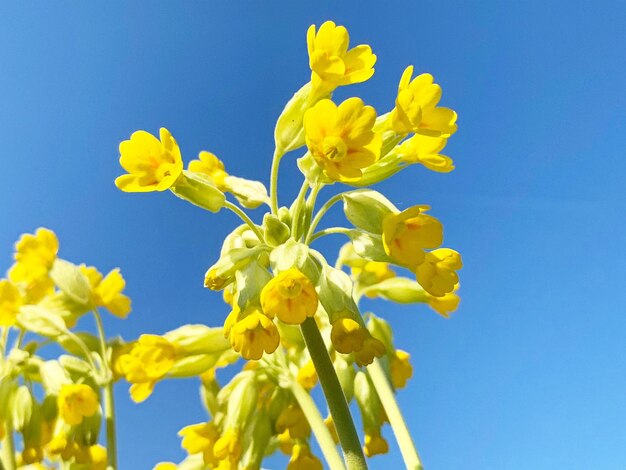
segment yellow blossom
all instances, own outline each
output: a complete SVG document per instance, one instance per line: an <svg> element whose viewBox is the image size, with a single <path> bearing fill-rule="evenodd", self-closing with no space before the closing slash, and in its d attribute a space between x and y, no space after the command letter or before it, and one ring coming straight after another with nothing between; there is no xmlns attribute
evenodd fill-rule
<svg viewBox="0 0 626 470"><path fill-rule="evenodd" d="M106 470L107 466L107 452L106 448L101 445L97 444L89 447L88 450L89 466L89 470Z"/></svg>
<svg viewBox="0 0 626 470"><path fill-rule="evenodd" d="M389 263L372 261L368 261L363 264L364 265L352 267L352 274L361 286L370 286L391 278L395 277L396 273L389 267Z"/></svg>
<svg viewBox="0 0 626 470"><path fill-rule="evenodd" d="M297 375L297 379L298 383L306 389L312 389L317 383L318 379L315 367L312 361L309 360L299 369Z"/></svg>
<svg viewBox="0 0 626 470"><path fill-rule="evenodd" d="M396 350L394 356L391 357L390 365L391 379L392 383L395 388L401 388L405 387L407 382L413 375L413 369L409 361L410 357L410 354L402 350Z"/></svg>
<svg viewBox="0 0 626 470"><path fill-rule="evenodd" d="M21 454L20 459L22 465L29 465L37 463L43 461L43 449L39 446L25 446Z"/></svg>
<svg viewBox="0 0 626 470"><path fill-rule="evenodd" d="M119 359L119 366L127 381L132 384L130 390L131 398L136 402L141 402L148 398L152 392L155 384L167 374L173 366L178 354L176 346L164 338L156 335L141 335L139 339L134 343L129 353L121 355Z"/></svg>
<svg viewBox="0 0 626 470"><path fill-rule="evenodd" d="M311 80L316 96L332 92L336 87L363 82L369 79L374 73L373 67L376 62L376 55L372 53L371 47L367 45L359 45L349 50L349 34L345 27L336 25L333 21L325 21L316 33L316 25L311 25L307 32L307 46L311 71Z"/></svg>
<svg viewBox="0 0 626 470"><path fill-rule="evenodd" d="M133 133L130 139L122 142L119 147L120 155L120 165L129 173L118 177L115 181L116 186L124 192L140 192L163 191L173 186L182 173L183 165L181 154L177 143L169 131L164 128L160 128L160 141L150 133L141 130Z"/></svg>
<svg viewBox="0 0 626 470"><path fill-rule="evenodd" d="M349 318L342 318L335 321L332 326L331 333L331 341L336 350L341 353L346 354L359 350L363 347L363 343L369 334L367 330L357 323L356 321Z"/></svg>
<svg viewBox="0 0 626 470"><path fill-rule="evenodd" d="M310 280L295 267L280 273L264 286L260 298L262 307L265 314L271 317L275 316L285 323L294 325L301 324L308 317L313 317L318 307L318 296L314 286Z"/></svg>
<svg viewBox="0 0 626 470"><path fill-rule="evenodd" d="M428 297L427 301L429 306L438 313L444 317L448 319L450 313L456 311L460 302L460 298L455 292L458 288L458 284L454 287L454 291L447 293L440 297L432 296L427 293Z"/></svg>
<svg viewBox="0 0 626 470"><path fill-rule="evenodd" d="M84 417L92 417L97 411L99 406L98 401L98 396L92 388L85 384L66 384L62 386L57 398L57 404L60 416L68 425L77 425L82 423Z"/></svg>
<svg viewBox="0 0 626 470"><path fill-rule="evenodd" d="M293 439L304 439L310 435L311 429L309 424L303 412L300 407L294 404L291 404L281 412L277 419L275 427L278 433L289 431L289 436Z"/></svg>
<svg viewBox="0 0 626 470"><path fill-rule="evenodd" d="M354 359L358 366L364 366L372 363L375 357L380 358L386 353L386 349L383 343L370 335L364 340L361 348L353 353Z"/></svg>
<svg viewBox="0 0 626 470"><path fill-rule="evenodd" d="M175 463L171 462L160 462L154 466L152 470L175 470L177 469L177 465Z"/></svg>
<svg viewBox="0 0 626 470"><path fill-rule="evenodd" d="M324 422L332 437L335 444L339 444L339 439L332 415L329 414L324 420Z"/></svg>
<svg viewBox="0 0 626 470"><path fill-rule="evenodd" d="M310 449L305 445L297 444L293 446L292 455L287 466L287 470L323 470L323 466L320 460L310 452Z"/></svg>
<svg viewBox="0 0 626 470"><path fill-rule="evenodd" d="M443 226L437 219L424 213L428 209L427 206L414 206L399 213L391 214L384 218L382 239L385 252L397 263L410 269L414 269L425 260L424 248L437 248L443 241Z"/></svg>
<svg viewBox="0 0 626 470"><path fill-rule="evenodd" d="M3 278L0 282L0 326L11 326L15 324L18 311L22 301L22 299L18 288L9 281Z"/></svg>
<svg viewBox="0 0 626 470"><path fill-rule="evenodd" d="M86 276L90 283L92 290L92 302L97 307L104 307L117 316L121 318L126 318L131 309L131 300L121 292L125 289L125 281L118 268L109 272L105 278L95 267L89 267L81 264L80 271Z"/></svg>
<svg viewBox="0 0 626 470"><path fill-rule="evenodd" d="M205 465L212 466L217 466L219 459L214 456L214 445L220 437L219 431L213 423L209 422L207 423L201 423L187 426L179 431L178 435L183 438L181 445L190 455L193 454L202 453Z"/></svg>
<svg viewBox="0 0 626 470"><path fill-rule="evenodd" d="M455 286L458 282L457 270L462 268L462 262L461 255L457 252L451 249L445 248L441 248L425 254L426 256L425 261L417 267L416 272L417 279L421 286L430 294L434 296L439 297L453 291Z"/></svg>
<svg viewBox="0 0 626 470"><path fill-rule="evenodd" d="M255 306L250 309L247 309L246 316L233 324L228 335L232 346L235 351L240 353L245 359L252 360L258 360L262 357L263 352L270 353L274 352L280 343L280 338L278 330L276 326L270 318L262 313Z"/></svg>
<svg viewBox="0 0 626 470"><path fill-rule="evenodd" d="M379 429L371 429L366 431L365 436L365 442L364 449L365 455L369 458L378 455L385 454L389 452L389 446L387 442L381 435Z"/></svg>
<svg viewBox="0 0 626 470"><path fill-rule="evenodd" d="M417 134L399 144L396 152L404 162L411 163L418 163L423 165L430 170L442 173L447 173L455 169L452 158L439 154L446 144L446 139L442 137L434 137Z"/></svg>
<svg viewBox="0 0 626 470"><path fill-rule="evenodd" d="M223 162L217 158L214 154L206 151L201 151L199 154L199 159L190 161L188 165L188 170L198 173L202 173L210 177L218 188L223 191L226 191L225 178L229 175L225 170Z"/></svg>
<svg viewBox="0 0 626 470"><path fill-rule="evenodd" d="M411 80L413 73L413 65L405 69L400 81L396 101L396 106L392 112L390 118L391 126L396 133L403 135L410 132L421 133L428 135L449 137L457 130L456 122L457 116L453 110L437 106L441 98L441 87L435 83L431 74L422 74Z"/></svg>
<svg viewBox="0 0 626 470"><path fill-rule="evenodd" d="M14 255L15 263L9 270L8 277L12 282L24 285L27 299L35 303L53 290L53 283L48 274L57 257L59 242L54 232L45 228L38 228L34 234L23 234L15 245L16 251Z"/></svg>
<svg viewBox="0 0 626 470"><path fill-rule="evenodd" d="M236 461L240 458L242 450L240 435L239 431L235 428L228 428L215 443L213 450L215 457L221 460L227 460L231 462Z"/></svg>
<svg viewBox="0 0 626 470"><path fill-rule="evenodd" d="M317 163L330 179L340 181L351 181L358 180L362 175L362 169L372 164L379 158L382 141L380 134L373 131L373 127L376 117L376 111L370 106L365 106L362 100L358 98L349 98L338 106L329 99L323 99L307 111L304 117L305 140L311 154Z"/></svg>

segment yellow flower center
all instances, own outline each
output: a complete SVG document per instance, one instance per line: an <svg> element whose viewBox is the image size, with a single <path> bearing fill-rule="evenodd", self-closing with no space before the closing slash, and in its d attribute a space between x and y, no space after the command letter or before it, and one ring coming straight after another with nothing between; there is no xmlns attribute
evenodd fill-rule
<svg viewBox="0 0 626 470"><path fill-rule="evenodd" d="M295 279L290 279L288 278L283 281L278 287L280 294L283 298L291 299L296 297L301 294L302 288L302 284Z"/></svg>
<svg viewBox="0 0 626 470"><path fill-rule="evenodd" d="M323 139L322 149L325 157L332 161L340 161L346 156L347 152L347 146L341 137L333 136L328 136Z"/></svg>

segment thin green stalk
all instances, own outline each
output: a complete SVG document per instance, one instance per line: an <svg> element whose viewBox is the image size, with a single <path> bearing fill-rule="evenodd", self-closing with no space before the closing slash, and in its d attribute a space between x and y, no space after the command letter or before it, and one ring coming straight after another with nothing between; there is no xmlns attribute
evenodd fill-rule
<svg viewBox="0 0 626 470"><path fill-rule="evenodd" d="M292 234L296 240L299 238L300 219L302 208L304 204L306 193L309 187L307 179L305 179L301 187L297 196L293 215L292 226Z"/></svg>
<svg viewBox="0 0 626 470"><path fill-rule="evenodd" d="M327 201L319 210L311 223L308 233L305 240L305 243L309 243L313 234L315 229L326 212L336 203L342 200L342 195L341 193L334 196Z"/></svg>
<svg viewBox="0 0 626 470"><path fill-rule="evenodd" d="M117 450L116 437L115 414L114 396L113 389L113 379L108 357L105 333L101 317L95 308L93 312L95 319L99 337L101 350L102 362L106 378L104 386L104 407L107 441L107 470L115 470L117 467Z"/></svg>
<svg viewBox="0 0 626 470"><path fill-rule="evenodd" d="M328 465L331 470L346 470L343 461L337 450L337 447L314 401L304 388L294 379L291 384L291 388L292 392L309 423Z"/></svg>
<svg viewBox="0 0 626 470"><path fill-rule="evenodd" d="M399 446L407 469L412 470L423 470L422 464L401 412L390 384L378 359L374 359L374 362L366 367L385 410L391 426Z"/></svg>
<svg viewBox="0 0 626 470"><path fill-rule="evenodd" d="M263 234L260 230L242 209L237 206L229 201L225 201L224 207L230 210L240 217L251 229L257 236L261 242L264 238Z"/></svg>
<svg viewBox="0 0 626 470"><path fill-rule="evenodd" d="M15 456L15 449L13 437L13 430L12 419L10 418L5 420L5 435L2 441L2 459L0 462L2 465L3 470L16 470L17 466Z"/></svg>
<svg viewBox="0 0 626 470"><path fill-rule="evenodd" d="M272 213L277 214L278 212L278 172L281 159L283 155L278 149L276 149L273 156L270 177L270 198Z"/></svg>
<svg viewBox="0 0 626 470"><path fill-rule="evenodd" d="M308 318L301 324L301 330L314 365L327 401L329 409L336 427L338 436L342 447L346 464L348 470L360 470L367 469L367 465L359 439L347 402L320 332L313 318Z"/></svg>
<svg viewBox="0 0 626 470"><path fill-rule="evenodd" d="M332 227L320 231L315 233L309 237L309 243L311 243L315 240L323 236L331 234L342 234L349 235L352 230L342 227Z"/></svg>

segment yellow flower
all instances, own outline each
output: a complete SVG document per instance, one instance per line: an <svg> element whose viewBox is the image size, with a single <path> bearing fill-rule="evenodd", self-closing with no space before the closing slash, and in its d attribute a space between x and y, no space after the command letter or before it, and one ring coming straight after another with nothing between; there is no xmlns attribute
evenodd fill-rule
<svg viewBox="0 0 626 470"><path fill-rule="evenodd" d="M428 305L439 314L448 319L450 313L456 311L460 302L460 298L455 292L458 288L458 284L454 287L454 291L446 294L444 296L438 297L428 295Z"/></svg>
<svg viewBox="0 0 626 470"><path fill-rule="evenodd" d="M369 332L355 321L349 318L342 318L335 321L332 326L331 333L331 342L337 351L344 354L348 354L361 349L365 340L368 336Z"/></svg>
<svg viewBox="0 0 626 470"><path fill-rule="evenodd" d="M370 286L391 278L395 277L396 273L389 267L389 263L372 261L368 261L361 266L351 267L352 274L361 286Z"/></svg>
<svg viewBox="0 0 626 470"><path fill-rule="evenodd" d="M442 248L426 253L425 261L417 267L416 272L417 279L421 286L430 294L434 296L439 297L453 291L455 286L459 280L456 271L462 268L462 262L461 255L452 249Z"/></svg>
<svg viewBox="0 0 626 470"><path fill-rule="evenodd" d="M102 306L106 308L115 315L121 318L126 318L131 309L131 299L121 293L125 287L125 281L120 273L119 269L115 269L109 272L105 278L95 267L89 267L81 264L80 270L88 279L92 288L92 300L94 305L98 307Z"/></svg>
<svg viewBox="0 0 626 470"><path fill-rule="evenodd" d="M5 279L0 279L0 326L11 326L15 324L17 315L19 308L22 303L22 299L18 288L9 281Z"/></svg>
<svg viewBox="0 0 626 470"><path fill-rule="evenodd" d="M336 428L332 415L329 414L324 420L324 422L332 437L335 444L339 444L339 440Z"/></svg>
<svg viewBox="0 0 626 470"><path fill-rule="evenodd" d="M269 354L274 352L280 343L280 338L278 330L276 326L270 318L262 313L257 307L249 307L245 313L247 315L234 323L230 329L228 336L234 350L240 353L246 360L259 360L265 352Z"/></svg>
<svg viewBox="0 0 626 470"><path fill-rule="evenodd" d="M410 269L414 269L425 260L424 248L437 248L443 241L443 226L436 218L422 213L428 210L427 206L414 206L399 213L386 216L383 221L383 235L382 239L385 252L397 263Z"/></svg>
<svg viewBox="0 0 626 470"><path fill-rule="evenodd" d="M29 465L37 463L43 461L43 449L39 446L25 446L21 454L21 465Z"/></svg>
<svg viewBox="0 0 626 470"><path fill-rule="evenodd" d="M236 461L240 458L242 450L241 441L239 431L235 428L228 428L214 444L213 452L216 458L220 460L227 460L231 462Z"/></svg>
<svg viewBox="0 0 626 470"><path fill-rule="evenodd" d="M310 435L311 429L309 424L303 412L299 406L291 404L281 412L277 419L275 426L277 432L282 433L288 430L289 436L293 439L304 439Z"/></svg>
<svg viewBox="0 0 626 470"><path fill-rule="evenodd" d="M364 449L365 455L369 458L378 455L385 454L389 452L389 446L387 442L381 435L379 429L371 429L366 431L365 436L365 442Z"/></svg>
<svg viewBox="0 0 626 470"><path fill-rule="evenodd" d="M358 366L362 366L371 364L375 357L380 358L386 353L386 349L383 343L370 335L364 340L361 348L353 353L354 359Z"/></svg>
<svg viewBox="0 0 626 470"><path fill-rule="evenodd" d="M120 156L120 164L129 174L122 175L115 180L116 186L124 192L140 192L163 191L173 186L183 171L183 163L179 147L172 135L166 128L160 128L160 141L153 135L145 131L137 131L132 134L130 140L123 141L119 146Z"/></svg>
<svg viewBox="0 0 626 470"><path fill-rule="evenodd" d="M431 74L422 74L411 80L413 73L413 65L405 69L400 81L396 101L396 106L391 113L390 120L392 129L398 134L403 135L410 132L421 133L428 135L450 137L457 129L456 123L457 115L453 110L437 106L441 98L441 87L433 83L434 79Z"/></svg>
<svg viewBox="0 0 626 470"><path fill-rule="evenodd" d="M339 86L363 82L369 79L374 73L373 67L376 62L376 56L372 52L371 47L367 45L359 45L348 51L349 43L349 34L345 27L337 26L333 21L328 21L321 25L316 35L316 25L311 25L307 32L307 44L311 74L311 80L314 90L314 94L318 96L329 93Z"/></svg>
<svg viewBox="0 0 626 470"><path fill-rule="evenodd" d="M438 153L446 146L446 139L442 137L433 137L416 134L414 136L406 140L398 146L396 152L406 163L418 163L423 165L430 170L442 173L447 173L455 169L453 160L449 157Z"/></svg>
<svg viewBox="0 0 626 470"><path fill-rule="evenodd" d="M262 290L260 298L263 311L266 315L273 317L275 316L285 323L295 325L300 324L305 321L307 317L313 317L318 307L318 296L314 286L310 280L295 267L280 273L266 284Z"/></svg>
<svg viewBox="0 0 626 470"><path fill-rule="evenodd" d="M24 284L27 299L35 303L53 290L53 283L48 274L57 257L59 242L54 232L45 228L38 228L34 234L23 234L15 245L16 251L14 255L15 263L9 270L8 276L11 282Z"/></svg>
<svg viewBox="0 0 626 470"><path fill-rule="evenodd" d="M98 396L92 388L85 384L67 384L62 386L57 399L57 404L60 416L68 425L77 425L82 423L84 417L91 417L98 411Z"/></svg>
<svg viewBox="0 0 626 470"><path fill-rule="evenodd" d="M308 360L298 371L297 376L297 380L300 385L306 389L310 389L314 388L317 383L318 379L315 367L312 361Z"/></svg>
<svg viewBox="0 0 626 470"><path fill-rule="evenodd" d="M225 170L223 162L217 158L214 154L206 151L201 151L199 154L199 159L190 161L188 165L189 171L205 174L210 177L218 188L223 191L226 191L225 178L229 175Z"/></svg>
<svg viewBox="0 0 626 470"><path fill-rule="evenodd" d="M219 459L214 456L214 445L220 437L219 431L213 423L209 422L207 423L201 423L187 426L179 431L178 435L183 438L181 445L190 455L193 454L202 453L205 465L212 466L217 466Z"/></svg>
<svg viewBox="0 0 626 470"><path fill-rule="evenodd" d="M396 350L394 355L391 359L390 364L392 384L396 388L401 388L405 387L407 382L413 375L413 369L409 361L410 357L410 354L402 350Z"/></svg>
<svg viewBox="0 0 626 470"><path fill-rule="evenodd" d="M91 446L88 448L89 462L89 470L106 470L107 466L107 452L106 448L101 445L97 444Z"/></svg>
<svg viewBox="0 0 626 470"><path fill-rule="evenodd" d="M129 353L121 355L119 359L119 366L127 381L132 383L130 390L131 398L136 402L141 402L148 398L152 392L155 384L167 374L173 366L178 354L176 346L164 338L156 335L141 335L139 339L134 343Z"/></svg>
<svg viewBox="0 0 626 470"><path fill-rule="evenodd" d="M365 106L362 100L358 98L349 98L338 106L329 99L323 99L307 111L304 117L305 140L311 154L317 163L331 180L350 181L358 180L362 175L362 169L372 164L379 158L382 141L381 136L372 130L376 117L376 111L370 106Z"/></svg>
<svg viewBox="0 0 626 470"><path fill-rule="evenodd" d="M323 470L323 466L320 460L316 456L312 454L307 446L299 444L293 445L292 455L287 466L287 470Z"/></svg>
<svg viewBox="0 0 626 470"><path fill-rule="evenodd" d="M177 465L175 463L171 462L160 462L154 466L152 470L175 470L177 469Z"/></svg>

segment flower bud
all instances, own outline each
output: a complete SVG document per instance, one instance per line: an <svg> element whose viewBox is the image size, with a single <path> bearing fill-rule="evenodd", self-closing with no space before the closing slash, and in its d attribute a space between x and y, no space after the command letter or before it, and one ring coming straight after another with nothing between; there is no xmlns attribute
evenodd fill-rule
<svg viewBox="0 0 626 470"><path fill-rule="evenodd" d="M289 226L284 223L275 215L268 213L266 213L263 220L265 242L272 246L278 246L285 242L289 238L290 234Z"/></svg>
<svg viewBox="0 0 626 470"><path fill-rule="evenodd" d="M278 153L282 155L303 146L305 143L303 124L304 113L311 105L309 98L311 90L311 83L309 82L296 92L286 105L278 119L275 130L275 145Z"/></svg>
<svg viewBox="0 0 626 470"><path fill-rule="evenodd" d="M347 192L342 195L344 203L344 212L347 218L355 227L376 234L382 234L382 223L384 218L388 215L398 211L393 204L379 192L367 189L363 189Z"/></svg>
<svg viewBox="0 0 626 470"><path fill-rule="evenodd" d="M174 195L204 209L214 212L218 212L225 204L225 194L217 188L211 178L203 174L183 170L182 175L170 189Z"/></svg>

